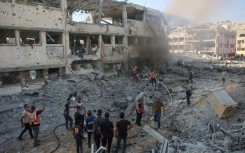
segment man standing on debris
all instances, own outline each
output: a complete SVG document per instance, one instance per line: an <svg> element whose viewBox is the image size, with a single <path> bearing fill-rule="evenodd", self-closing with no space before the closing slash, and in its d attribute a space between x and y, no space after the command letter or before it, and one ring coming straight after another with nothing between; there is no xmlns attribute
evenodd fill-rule
<svg viewBox="0 0 245 153"><path fill-rule="evenodd" d="M81 114L81 108L79 107L77 107L77 110L74 115L75 121L75 126L77 126L81 123L80 122L84 121L84 119L82 115Z"/></svg>
<svg viewBox="0 0 245 153"><path fill-rule="evenodd" d="M223 68L222 73L222 85L224 85L227 73Z"/></svg>
<svg viewBox="0 0 245 153"><path fill-rule="evenodd" d="M67 130L69 130L68 125L68 120L70 123L70 130L72 127L73 120L69 114L69 111L71 107L70 106L71 101L72 102L71 98L67 98L67 103L65 104L64 111L64 115L66 127Z"/></svg>
<svg viewBox="0 0 245 153"><path fill-rule="evenodd" d="M136 115L136 120L135 124L139 126L141 126L141 121L144 109L143 103L143 99L139 99L136 103L136 107L135 105L136 109L136 113L137 117Z"/></svg>
<svg viewBox="0 0 245 153"><path fill-rule="evenodd" d="M156 74L155 71L153 71L150 73L150 79L153 87L154 86L155 89L156 90ZM154 85L153 85L154 84ZM154 85L155 85L155 86Z"/></svg>
<svg viewBox="0 0 245 153"><path fill-rule="evenodd" d="M193 82L192 78L193 80L193 73L191 68L190 67L188 72L189 76L189 80L191 81L191 84Z"/></svg>
<svg viewBox="0 0 245 153"><path fill-rule="evenodd" d="M161 102L159 97L158 96L154 102L153 101L152 113L154 113L154 121L156 121L158 123L157 128L158 129L160 129L160 124L161 116L161 112L164 111L164 106L163 102Z"/></svg>
<svg viewBox="0 0 245 153"><path fill-rule="evenodd" d="M123 153L125 153L126 149L127 140L127 136L128 130L132 128L133 126L128 120L124 119L124 114L125 116L124 112L121 112L119 115L120 119L116 124L115 134L113 135L117 138L117 142L116 149L115 153L118 153L121 141L123 140Z"/></svg>
<svg viewBox="0 0 245 153"><path fill-rule="evenodd" d="M93 122L95 118L92 114L92 111L90 110L87 111L86 126L88 138L88 147L90 150L91 146L91 137L93 133Z"/></svg>
<svg viewBox="0 0 245 153"><path fill-rule="evenodd" d="M25 127L24 129L18 137L19 140L23 140L22 136L23 136L24 133L28 130L31 137L33 139L34 137L32 133L32 129L30 124L29 121L30 117L29 119L30 110L28 104L25 104L24 106L24 110L21 117L21 128Z"/></svg>
<svg viewBox="0 0 245 153"><path fill-rule="evenodd" d="M99 109L97 111L97 117L94 119L93 124L94 124L93 127L94 138L95 144L97 148L97 150L98 150L100 146L101 136L100 131L99 133L99 128L103 119L101 115L102 115L102 111L103 110Z"/></svg>
<svg viewBox="0 0 245 153"><path fill-rule="evenodd" d="M32 107L31 105L30 117L30 123L34 133L34 147L40 145L38 138L39 131L40 121L39 115L45 110L45 104L44 107L40 110L36 111L36 107L33 105Z"/></svg>
<svg viewBox="0 0 245 153"><path fill-rule="evenodd" d="M83 133L83 121L80 121L78 126L77 124L74 129L73 136L74 134L74 138L76 141L76 145L77 153L83 153L83 140L85 140Z"/></svg>
<svg viewBox="0 0 245 153"><path fill-rule="evenodd" d="M116 68L118 75L119 78L121 74L122 77L121 63L117 63L119 64L116 64Z"/></svg>
<svg viewBox="0 0 245 153"><path fill-rule="evenodd" d="M80 107L80 113L82 117L83 122L84 121L86 113L86 111L85 106L84 108L82 101L81 103L81 98L79 97L77 97L77 107Z"/></svg>
<svg viewBox="0 0 245 153"><path fill-rule="evenodd" d="M106 147L106 146L108 142L107 152L110 153L111 146L113 138L114 130L114 126L112 122L112 121L109 120L109 115L110 115L107 111L104 116L105 116L105 119L102 121L100 126L99 129L101 136L102 142L102 146ZM103 152L105 153L105 151Z"/></svg>
<svg viewBox="0 0 245 153"><path fill-rule="evenodd" d="M190 80L188 80L188 84L186 88L186 94L187 104L190 105L190 98L192 94L192 89L193 91L192 86L192 84Z"/></svg>
<svg viewBox="0 0 245 153"><path fill-rule="evenodd" d="M132 77L135 79L137 76L137 66L133 67L131 65L132 71Z"/></svg>

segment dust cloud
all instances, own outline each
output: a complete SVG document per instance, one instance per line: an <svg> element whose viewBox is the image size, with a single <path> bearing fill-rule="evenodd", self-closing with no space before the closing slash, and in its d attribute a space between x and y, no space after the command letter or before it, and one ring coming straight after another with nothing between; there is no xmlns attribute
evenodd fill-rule
<svg viewBox="0 0 245 153"><path fill-rule="evenodd" d="M176 17L188 20L190 20L195 23L198 23L209 22L216 17L220 15L222 15L222 13L228 9L231 4L232 0L170 0L170 2L169 4L164 11L166 13Z"/></svg>

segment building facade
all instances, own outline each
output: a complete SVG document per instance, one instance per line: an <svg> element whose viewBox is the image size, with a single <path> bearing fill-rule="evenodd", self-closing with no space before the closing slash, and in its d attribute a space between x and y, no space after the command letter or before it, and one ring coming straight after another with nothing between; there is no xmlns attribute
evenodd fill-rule
<svg viewBox="0 0 245 153"><path fill-rule="evenodd" d="M176 53L191 52L197 52L226 58L230 58L235 56L236 48L236 33L233 29L232 31L230 24L226 23L221 23L223 24L206 24L193 26L179 27L176 28L168 32L168 38L170 47L170 52Z"/></svg>
<svg viewBox="0 0 245 153"><path fill-rule="evenodd" d="M105 68L110 67L117 62L121 62L124 68L128 67L130 59L137 59L149 54L153 50L165 47L167 53L167 42L164 27L165 29L166 22L161 12L153 9L130 3L107 0L44 0L0 0L0 8L1 12L0 19L0 86L5 86L13 84L20 84L24 85L29 78L34 75L37 78L48 78L50 73L62 72L76 75L88 73ZM157 42L160 45L154 46ZM161 43L163 39L165 43Z"/></svg>
<svg viewBox="0 0 245 153"><path fill-rule="evenodd" d="M237 40L236 49L236 54L245 56L245 23L243 22L244 23L239 23L235 24L234 29L235 30L237 31L237 36L236 40L237 38L236 42Z"/></svg>

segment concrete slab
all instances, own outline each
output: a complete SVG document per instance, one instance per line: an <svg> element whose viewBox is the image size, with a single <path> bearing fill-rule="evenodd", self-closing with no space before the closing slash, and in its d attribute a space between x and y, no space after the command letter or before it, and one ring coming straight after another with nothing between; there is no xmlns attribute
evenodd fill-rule
<svg viewBox="0 0 245 153"><path fill-rule="evenodd" d="M20 85L18 86L12 86L0 88L0 96L12 95L20 93L22 90Z"/></svg>
<svg viewBox="0 0 245 153"><path fill-rule="evenodd" d="M15 104L1 105L0 109L0 113L2 113L13 109L23 107L23 104L21 103L15 103Z"/></svg>
<svg viewBox="0 0 245 153"><path fill-rule="evenodd" d="M147 125L146 124L143 128L145 131L156 139L161 143L164 143L166 140L168 143L168 139L167 139L157 132L151 128Z"/></svg>

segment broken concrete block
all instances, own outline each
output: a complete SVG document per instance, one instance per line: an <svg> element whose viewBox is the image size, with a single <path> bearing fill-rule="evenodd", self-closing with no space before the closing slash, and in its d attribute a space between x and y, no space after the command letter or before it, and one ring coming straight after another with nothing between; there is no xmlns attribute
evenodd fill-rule
<svg viewBox="0 0 245 153"><path fill-rule="evenodd" d="M170 90L174 93L179 93L184 91L183 87L179 86L173 88Z"/></svg>
<svg viewBox="0 0 245 153"><path fill-rule="evenodd" d="M224 118L232 116L236 113L238 105L227 93L223 88L218 88L220 89L216 89L212 90L212 94L209 95L207 99L208 101L211 105L220 118Z"/></svg>
<svg viewBox="0 0 245 153"><path fill-rule="evenodd" d="M100 79L101 79L106 75L104 73L100 73L96 76Z"/></svg>
<svg viewBox="0 0 245 153"><path fill-rule="evenodd" d="M10 86L8 87L0 88L0 96L12 95L17 94L21 92L21 86Z"/></svg>
<svg viewBox="0 0 245 153"><path fill-rule="evenodd" d="M72 78L67 79L67 81L72 82L73 82L77 83L81 81L81 80L75 77L70 77Z"/></svg>
<svg viewBox="0 0 245 153"><path fill-rule="evenodd" d="M92 74L87 74L87 76L93 83L95 79L95 76Z"/></svg>

